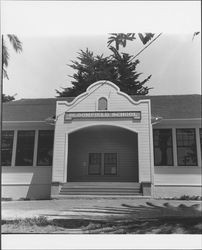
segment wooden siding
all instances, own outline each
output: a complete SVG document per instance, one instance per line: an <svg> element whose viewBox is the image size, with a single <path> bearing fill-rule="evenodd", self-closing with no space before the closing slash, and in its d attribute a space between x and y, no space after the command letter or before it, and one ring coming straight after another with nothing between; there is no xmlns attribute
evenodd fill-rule
<svg viewBox="0 0 202 250"><path fill-rule="evenodd" d="M138 133L138 148L139 170L139 181L151 181L151 156L150 133L151 126L149 100L145 100L136 104L126 95L121 94L111 85L106 84L101 86L98 89L92 88L88 94L88 96L84 96L85 94L79 97L70 104L64 101L58 101L57 103L56 114L57 120L55 128L55 141L54 148L53 171L52 182L66 182L66 169L68 158L67 152L68 150L68 134L79 129L89 126L105 125L122 127ZM141 111L141 121L135 121L130 118L129 119L125 118L101 119L97 118L72 120L73 121L64 123L64 113L68 111L71 112L80 112L97 111L97 100L101 97L108 97L108 107L109 111Z"/></svg>
<svg viewBox="0 0 202 250"><path fill-rule="evenodd" d="M2 185L14 185L14 184L18 185L43 184L50 184L51 180L51 176L52 168L51 166L45 166L31 167L27 166L19 167L15 166L17 167L3 167L2 170Z"/></svg>
<svg viewBox="0 0 202 250"><path fill-rule="evenodd" d="M175 122L174 120L167 123L167 124L163 122L158 124L153 127L158 129L168 128L172 129L173 141L173 148L174 166L154 166L154 173L155 195L163 194L163 190L162 186L166 187L165 194L171 195L170 189L173 189L173 195L175 192L175 186L179 188L175 195L179 194L183 195L184 194L189 194L188 187L190 187L191 192L195 190L200 190L202 169L201 162L201 151L200 144L199 129L201 125L197 121L193 122L192 120L182 121L176 120ZM198 166L177 166L177 157L176 134L176 128L195 128L196 134L197 154L198 162ZM180 186L185 188L183 194L183 189L180 188ZM195 188L193 189L193 185Z"/></svg>
<svg viewBox="0 0 202 250"><path fill-rule="evenodd" d="M2 197L7 198L20 199L18 198L40 199L46 199L50 198L51 183L52 167L47 167L49 166L43 167L30 167L26 166L24 167L2 167Z"/></svg>
<svg viewBox="0 0 202 250"><path fill-rule="evenodd" d="M138 157L137 138L137 134L127 130L114 127L104 126L97 126L92 128L84 129L78 131L69 135L69 143L67 179L69 181L131 181L138 182ZM117 175L111 176L103 176L103 172L101 176L88 175L89 153L102 153L102 170L103 168L103 153L117 153Z"/></svg>
<svg viewBox="0 0 202 250"><path fill-rule="evenodd" d="M175 197L180 198L180 197L185 195L192 196L201 196L201 186L196 186L182 185L184 186L175 185L169 186L164 185L160 186L155 186L154 189L154 197L157 198L173 198Z"/></svg>
<svg viewBox="0 0 202 250"><path fill-rule="evenodd" d="M191 185L200 186L201 184L201 168L197 167L174 167L170 166L168 167L162 166L158 166L160 167L155 167L155 182L154 180L155 185L182 185L180 186L187 185Z"/></svg>

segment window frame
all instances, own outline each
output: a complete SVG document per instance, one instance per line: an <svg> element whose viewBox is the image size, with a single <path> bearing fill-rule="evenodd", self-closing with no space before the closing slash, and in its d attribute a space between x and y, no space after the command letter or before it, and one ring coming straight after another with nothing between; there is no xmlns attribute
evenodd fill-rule
<svg viewBox="0 0 202 250"><path fill-rule="evenodd" d="M102 176L102 153L98 152L91 152L89 153L88 154L88 175L91 176ZM96 154L100 156L100 160L99 173L98 173L94 174L96 173L91 173L90 170L90 155L93 155L91 154Z"/></svg>
<svg viewBox="0 0 202 250"><path fill-rule="evenodd" d="M0 166L11 167L12 165L12 160L14 152L13 153L14 139L15 131L13 130L2 130L1 146L1 162L2 160L2 154L3 156L2 152L3 146L2 148L3 136L4 136L3 133L12 132L12 139L11 146L9 150L11 151L10 162L10 164L9 165L0 163L2 165Z"/></svg>
<svg viewBox="0 0 202 250"><path fill-rule="evenodd" d="M196 128L176 128L176 143L177 159L177 166L181 166L179 167L185 166L185 167L189 166L193 167L198 166L198 158L197 147L196 132ZM194 134L194 143L195 149L196 163L194 164L180 164L179 161L179 157L178 148L187 148L192 146L183 146L185 145L178 146L178 133L177 131L181 130L193 130Z"/></svg>
<svg viewBox="0 0 202 250"><path fill-rule="evenodd" d="M36 130L17 130L17 134L16 149L15 162L15 166L27 166L31 167L34 166L34 162L35 146L36 134ZM18 161L18 152L19 138L19 134L23 132L32 132L34 133L33 138L32 154L32 163L30 164L18 164L17 159Z"/></svg>
<svg viewBox="0 0 202 250"><path fill-rule="evenodd" d="M103 97L99 97L97 102L98 104L97 110L100 111L107 111L108 109L108 99L106 97L102 96ZM106 108L104 109L100 109L100 100L102 100L102 99L106 101Z"/></svg>
<svg viewBox="0 0 202 250"><path fill-rule="evenodd" d="M153 131L153 152L154 162L154 166L169 166L167 167L171 166L174 166L174 152L173 137L173 132L172 128L154 128ZM157 130L169 130L171 133L171 145L166 147L171 149L171 152L172 160L170 164L156 164L155 148L160 148L159 146L155 146L154 132Z"/></svg>
<svg viewBox="0 0 202 250"><path fill-rule="evenodd" d="M52 166L53 164L53 153L52 156L51 163L47 165L41 164L39 164L39 154L40 144L39 146L40 140L40 131L41 133L44 132L49 132L51 131L52 135L52 141L53 139L52 146L52 150L53 152L54 144L54 130L48 130L48 129L46 130L38 130L37 147L36 163L37 166Z"/></svg>
<svg viewBox="0 0 202 250"><path fill-rule="evenodd" d="M110 153L106 152L108 153L103 153L103 163L104 167L103 165L104 171L103 170L104 174L102 175L107 176L117 176L118 174L118 154L117 153L113 153L109 152ZM116 155L116 173L114 174L110 173L112 174L108 173L108 175L105 170L105 156L110 154L112 154Z"/></svg>

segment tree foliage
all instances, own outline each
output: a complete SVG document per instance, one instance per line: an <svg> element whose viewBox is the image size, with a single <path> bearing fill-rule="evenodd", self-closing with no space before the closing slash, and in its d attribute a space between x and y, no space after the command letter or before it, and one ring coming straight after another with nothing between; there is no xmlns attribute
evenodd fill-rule
<svg viewBox="0 0 202 250"><path fill-rule="evenodd" d="M6 69L8 66L9 61L10 57L7 43L6 42L6 41L5 36L1 36L3 37L2 42L2 71L3 77L9 79L8 74ZM16 35L12 34L8 34L6 37L7 37L7 39L15 51L17 53L23 52L22 51L22 44L21 42ZM2 94L1 99L2 97L2 102L7 102L15 100L15 98L14 96L10 96L8 95Z"/></svg>
<svg viewBox="0 0 202 250"><path fill-rule="evenodd" d="M3 74L4 78L10 79L8 77L8 76L6 68L8 67L8 63L10 58L9 53L8 46L6 42L6 40L3 36L2 43L2 54L3 64L3 68L2 66ZM7 37L14 50L18 53L22 52L22 44L21 42L16 35L12 34L8 34Z"/></svg>
<svg viewBox="0 0 202 250"><path fill-rule="evenodd" d="M2 94L2 101L3 103L8 102L15 100L15 97L13 96Z"/></svg>
<svg viewBox="0 0 202 250"><path fill-rule="evenodd" d="M88 49L79 51L78 54L77 60L73 61L69 66L75 70L75 73L71 76L73 80L71 81L72 87L64 88L60 91L61 90L56 90L57 94L61 97L76 96L86 91L87 87L93 83L100 80L108 80L112 82L118 86L120 90L130 95L144 95L148 94L150 88L145 85L151 77L151 75L141 81L139 79L140 73L137 72L136 67L140 63L139 60L132 60L133 56L126 53L119 52L119 46L126 47L127 41L131 41L135 40L135 33L129 33L125 34L121 33L112 33L108 40L108 46L111 52L111 56L96 55ZM154 34L150 33L146 33L146 35L139 36L143 44L147 42L152 38ZM111 46L114 42L116 46Z"/></svg>

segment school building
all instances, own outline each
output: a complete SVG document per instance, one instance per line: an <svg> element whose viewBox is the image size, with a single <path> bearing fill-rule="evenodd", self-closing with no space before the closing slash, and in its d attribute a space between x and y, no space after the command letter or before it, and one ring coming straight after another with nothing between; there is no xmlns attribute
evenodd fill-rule
<svg viewBox="0 0 202 250"><path fill-rule="evenodd" d="M201 95L175 95L153 96L130 96L120 91L118 87L111 82L102 80L90 85L84 93L74 98L23 99L3 104L2 158L2 197L17 199L21 198L34 199L48 199L52 197L62 197L70 195L123 195L153 197L179 197L183 195L201 195L201 159L202 153L201 104Z"/></svg>

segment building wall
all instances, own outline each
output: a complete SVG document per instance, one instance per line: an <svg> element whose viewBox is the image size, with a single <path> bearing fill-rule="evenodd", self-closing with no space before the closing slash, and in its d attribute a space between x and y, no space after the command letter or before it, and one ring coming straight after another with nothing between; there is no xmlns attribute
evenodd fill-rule
<svg viewBox="0 0 202 250"><path fill-rule="evenodd" d="M197 195L201 196L202 181L201 176L202 176L201 155L200 138L199 133L199 129L201 126L200 121L188 120L172 120L168 121L163 121L153 127L161 129L166 128L172 129L173 143L173 159L174 163L173 166L154 166L154 197L179 197L185 195L190 195L188 196ZM178 166L177 161L177 154L176 129L178 128L195 128L196 136L197 155L198 165L196 166Z"/></svg>
<svg viewBox="0 0 202 250"><path fill-rule="evenodd" d="M104 126L98 126L91 128L83 129L69 135L68 169L67 172L68 181L125 181L138 182L138 155L137 134L134 133L128 130L114 127ZM101 168L103 173L104 163L104 153L117 153L117 175L104 175L102 172L102 175L88 175L89 153L101 153L102 155Z"/></svg>
<svg viewBox="0 0 202 250"><path fill-rule="evenodd" d="M50 198L51 183L52 175L52 166L37 166L37 156L38 134L38 130L53 130L54 127L43 122L38 123L28 122L15 123L13 122L9 122L7 123L3 123L3 130L14 130L13 152L12 155L12 162L11 166L2 166L2 187L1 196L4 198L21 199L19 198L30 199L46 199ZM35 132L34 157L33 155L33 166L15 166L15 162L17 141L17 134L18 130L34 130Z"/></svg>
<svg viewBox="0 0 202 250"><path fill-rule="evenodd" d="M151 182L151 168L152 160L151 133L150 100L144 100L136 103L126 95L120 93L114 84L108 83L103 85L99 83L94 84L86 91L88 92L81 95L69 104L64 101L57 102L56 115L57 119L56 123L55 132L54 157L53 162L53 171L52 182L66 182L68 155L68 135L77 130L87 127L101 125L115 126L124 128L138 133L138 148L139 170L139 182ZM122 118L104 119L98 118L73 120L69 122L64 122L64 116L65 112L90 112L97 111L97 105L99 97L106 97L108 100L108 111L141 111L141 121L136 121L130 118Z"/></svg>

